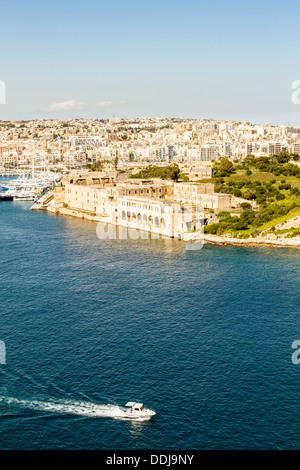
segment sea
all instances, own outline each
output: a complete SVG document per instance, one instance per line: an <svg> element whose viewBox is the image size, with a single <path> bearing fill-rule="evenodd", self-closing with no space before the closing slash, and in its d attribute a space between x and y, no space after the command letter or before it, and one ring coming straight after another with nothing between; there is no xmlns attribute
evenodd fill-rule
<svg viewBox="0 0 300 470"><path fill-rule="evenodd" d="M300 364L297 360L297 343L300 339L300 249L215 246L206 244L199 250L187 250L184 242L172 239L98 239L95 222L30 210L31 202L4 202L0 203L0 378L0 449L32 449L131 450L300 449ZM140 402L157 413L151 421L124 421L124 406L128 400Z"/></svg>

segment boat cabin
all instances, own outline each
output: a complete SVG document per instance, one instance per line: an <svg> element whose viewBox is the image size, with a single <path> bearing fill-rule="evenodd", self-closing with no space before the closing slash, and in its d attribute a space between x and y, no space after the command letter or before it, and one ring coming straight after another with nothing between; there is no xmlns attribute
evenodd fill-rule
<svg viewBox="0 0 300 470"><path fill-rule="evenodd" d="M130 412L140 412L144 410L144 405L141 403L129 402L124 406L127 406L131 408Z"/></svg>

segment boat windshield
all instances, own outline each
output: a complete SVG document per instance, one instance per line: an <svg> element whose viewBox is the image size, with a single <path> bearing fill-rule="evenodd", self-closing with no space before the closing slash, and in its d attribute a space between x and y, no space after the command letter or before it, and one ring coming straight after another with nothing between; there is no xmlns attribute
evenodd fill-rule
<svg viewBox="0 0 300 470"><path fill-rule="evenodd" d="M144 406L142 405L139 407L134 407L134 411L142 411L144 408Z"/></svg>

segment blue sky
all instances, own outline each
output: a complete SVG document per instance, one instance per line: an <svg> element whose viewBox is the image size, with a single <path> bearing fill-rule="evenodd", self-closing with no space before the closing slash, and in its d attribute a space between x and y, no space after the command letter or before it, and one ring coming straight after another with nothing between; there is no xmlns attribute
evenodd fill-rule
<svg viewBox="0 0 300 470"><path fill-rule="evenodd" d="M297 1L241 0L216 1L140 0L88 0L80 2L76 0L30 1L11 0L1 4L0 50L1 56L0 79L6 82L6 105L0 105L0 119L35 119L81 117L105 118L114 116L123 117L174 117L249 120L256 123L288 124L300 125L300 106L291 103L292 82L300 79L300 63L298 57L300 42L299 16L300 5Z"/></svg>

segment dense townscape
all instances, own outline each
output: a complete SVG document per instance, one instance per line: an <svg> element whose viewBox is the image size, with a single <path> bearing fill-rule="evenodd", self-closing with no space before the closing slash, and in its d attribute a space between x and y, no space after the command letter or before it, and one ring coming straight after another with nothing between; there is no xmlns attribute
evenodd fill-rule
<svg viewBox="0 0 300 470"><path fill-rule="evenodd" d="M59 176L60 184L40 192L41 198L35 202L33 209L45 209L52 212L86 218L166 236L190 240L204 227L206 241L218 243L281 244L298 246L300 233L300 164L299 160L300 142L300 129L282 126L256 125L245 122L234 122L207 120L165 119L113 119L104 120L13 121L1 123L1 174L13 174L49 171ZM184 220L177 215L186 204L202 209L201 217L202 226L194 215Z"/></svg>
<svg viewBox="0 0 300 470"><path fill-rule="evenodd" d="M161 118L157 119L121 119L113 118L106 120L89 120L79 119L0 122L0 166L11 164L18 166L30 162L33 151L37 153L41 159L50 164L63 164L70 167L102 160L113 161L118 158L119 164L158 162L162 163L175 162L209 162L223 158L243 159L250 154L257 156L270 156L284 151L300 154L300 128L293 128L285 126L256 125L245 122Z"/></svg>

